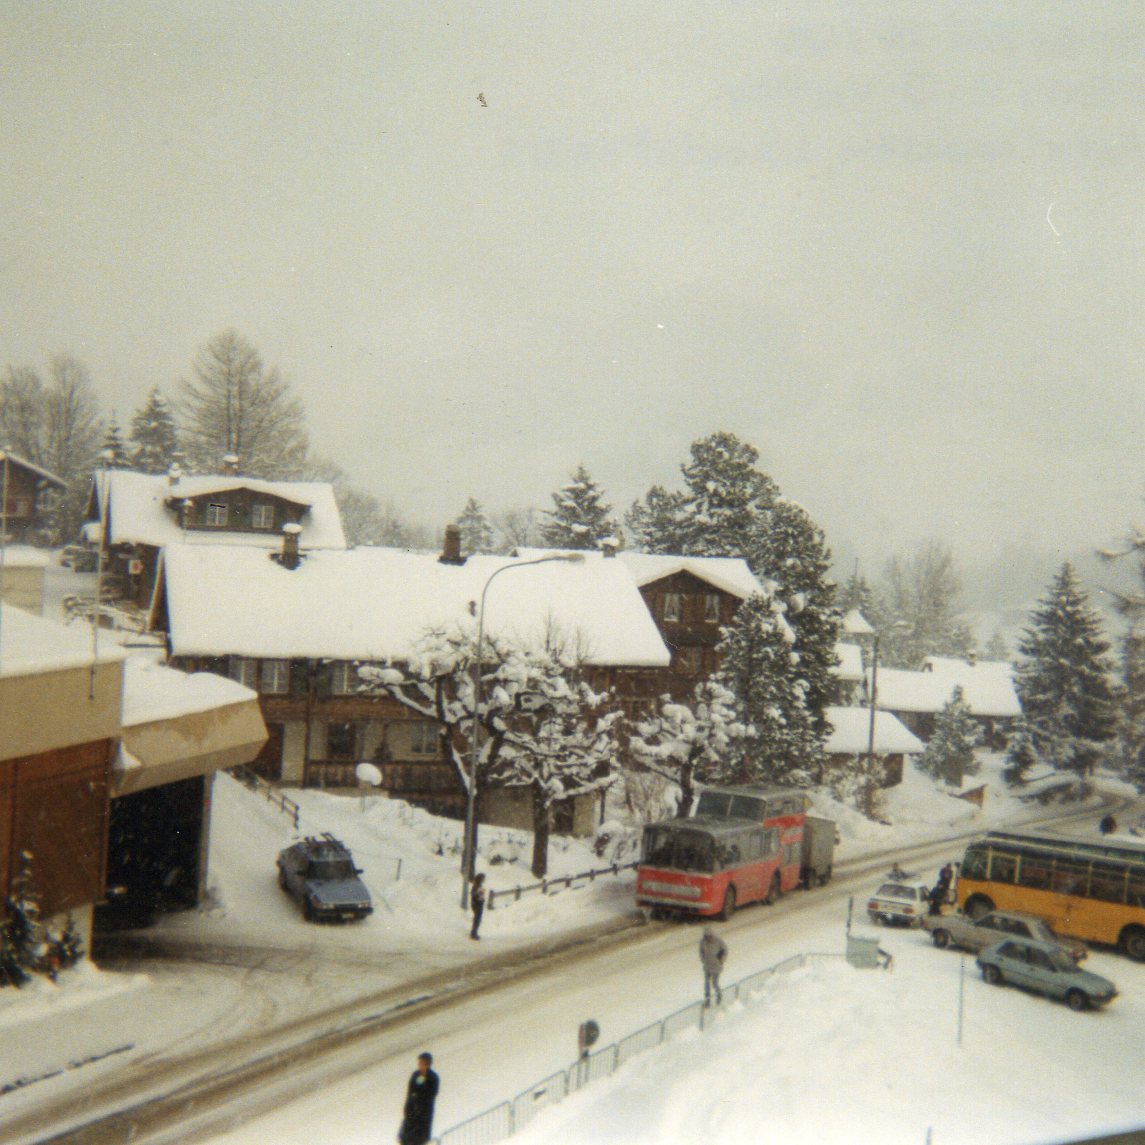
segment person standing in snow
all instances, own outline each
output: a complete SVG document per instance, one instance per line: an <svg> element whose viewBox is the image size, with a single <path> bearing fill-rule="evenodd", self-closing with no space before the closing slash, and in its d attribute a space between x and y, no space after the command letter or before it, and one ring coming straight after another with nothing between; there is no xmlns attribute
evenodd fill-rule
<svg viewBox="0 0 1145 1145"><path fill-rule="evenodd" d="M402 1123L397 1136L400 1145L426 1145L431 1139L435 1100L439 1089L439 1076L432 1068L432 1055L427 1050L418 1055L417 1066L408 1083Z"/></svg>
<svg viewBox="0 0 1145 1145"><path fill-rule="evenodd" d="M470 893L470 901L473 917L470 938L475 940L479 939L478 931L483 915L486 899L486 890L484 885L485 877L484 873L478 873L473 880Z"/></svg>
<svg viewBox="0 0 1145 1145"><path fill-rule="evenodd" d="M929 914L933 916L941 915L941 908L948 900L950 887L953 876L953 870L949 862L940 871L938 879L929 896Z"/></svg>
<svg viewBox="0 0 1145 1145"><path fill-rule="evenodd" d="M717 1006L723 1001L719 983L719 978L726 961L728 951L725 943L715 932L711 926L707 926L700 941L699 952L704 975L704 1005L710 1007L712 990L714 989Z"/></svg>

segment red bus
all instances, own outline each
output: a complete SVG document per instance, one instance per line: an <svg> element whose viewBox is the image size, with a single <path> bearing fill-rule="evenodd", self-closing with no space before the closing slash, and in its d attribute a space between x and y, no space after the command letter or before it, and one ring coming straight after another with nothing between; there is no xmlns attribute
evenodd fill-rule
<svg viewBox="0 0 1145 1145"><path fill-rule="evenodd" d="M644 827L636 891L637 905L651 910L653 915L675 913L728 919L737 907L753 901L774 902L782 891L780 829L744 819L697 817L651 824Z"/></svg>
<svg viewBox="0 0 1145 1145"><path fill-rule="evenodd" d="M796 790L764 785L740 785L706 788L700 793L695 813L697 818L734 818L747 820L778 831L780 853L777 865L779 884L776 894L785 893L797 888L803 880L804 842L807 803L803 793Z"/></svg>

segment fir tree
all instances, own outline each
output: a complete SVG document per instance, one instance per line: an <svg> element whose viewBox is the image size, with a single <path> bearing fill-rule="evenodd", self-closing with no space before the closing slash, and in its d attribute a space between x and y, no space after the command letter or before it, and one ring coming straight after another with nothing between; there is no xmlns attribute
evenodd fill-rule
<svg viewBox="0 0 1145 1145"><path fill-rule="evenodd" d="M489 553L493 551L493 530L480 505L474 498L470 497L457 521L460 531L461 548L464 555L471 555L477 553Z"/></svg>
<svg viewBox="0 0 1145 1145"><path fill-rule="evenodd" d="M794 648L795 634L785 617L783 604L757 593L741 604L719 647L722 660L717 679L733 693L737 715L747 728L743 760L734 764L718 777L731 782L763 781L808 786L821 769L824 734L818 731L806 701L809 685L799 671L799 657Z"/></svg>
<svg viewBox="0 0 1145 1145"><path fill-rule="evenodd" d="M101 468L112 469L127 469L133 467L115 414L113 410L107 426L99 454L99 463Z"/></svg>
<svg viewBox="0 0 1145 1145"><path fill-rule="evenodd" d="M638 501L633 504L626 515L625 524L634 548L642 552L681 554L687 551L684 536L683 517L686 498L684 494L665 490L661 485L650 489L643 502Z"/></svg>
<svg viewBox="0 0 1145 1145"><path fill-rule="evenodd" d="M18 965L28 971L38 971L44 964L47 947L39 900L34 885L31 867L33 856L29 851L23 851L20 855L7 900L9 920L6 925L7 939Z"/></svg>
<svg viewBox="0 0 1145 1145"><path fill-rule="evenodd" d="M1139 791L1145 791L1145 633L1139 625L1133 624L1121 640L1121 684L1119 695L1117 736L1121 767L1126 780L1136 786Z"/></svg>
<svg viewBox="0 0 1145 1145"><path fill-rule="evenodd" d="M131 424L130 436L133 468L143 473L158 474L166 473L181 457L176 423L168 404L157 386L152 388L143 406L134 414Z"/></svg>
<svg viewBox="0 0 1145 1145"><path fill-rule="evenodd" d="M612 507L604 501L603 492L582 464L574 473L570 482L552 496L554 508L545 512L547 519L542 526L541 534L544 544L563 549L588 550L598 549L603 541L616 536L619 527L612 517Z"/></svg>
<svg viewBox="0 0 1145 1145"><path fill-rule="evenodd" d="M965 701L961 687L955 687L951 697L936 717L935 729L919 762L920 768L932 776L954 786L961 786L964 775L977 773L978 767L974 750L982 741L982 730L975 720L969 707Z"/></svg>
<svg viewBox="0 0 1145 1145"><path fill-rule="evenodd" d="M1026 780L1029 771L1037 764L1038 760L1030 730L1025 721L1020 720L1011 737L1006 756L1006 762L1002 773L1004 781L1011 787L1022 783Z"/></svg>
<svg viewBox="0 0 1145 1145"><path fill-rule="evenodd" d="M995 630L983 649L982 655L985 660L1006 662L1010 660L1010 649L1001 631Z"/></svg>
<svg viewBox="0 0 1145 1145"><path fill-rule="evenodd" d="M1108 641L1102 636L1100 619L1091 606L1070 565L1066 562L1056 576L1047 595L1031 615L1031 622L1019 643L1020 658L1014 680L1034 749L1039 757L1056 768L1075 771L1083 779L1092 770L1115 731L1115 714Z"/></svg>

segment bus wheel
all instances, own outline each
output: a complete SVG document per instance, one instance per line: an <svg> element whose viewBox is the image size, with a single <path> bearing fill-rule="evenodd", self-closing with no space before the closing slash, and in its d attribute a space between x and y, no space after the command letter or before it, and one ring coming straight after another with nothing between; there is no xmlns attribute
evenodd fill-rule
<svg viewBox="0 0 1145 1145"><path fill-rule="evenodd" d="M781 896L781 887L779 875L777 873L772 880L767 896L764 901L766 905L773 905Z"/></svg>
<svg viewBox="0 0 1145 1145"><path fill-rule="evenodd" d="M988 897L979 895L974 895L965 903L965 911L968 916L975 920L979 919L996 908L993 902Z"/></svg>
<svg viewBox="0 0 1145 1145"><path fill-rule="evenodd" d="M1127 955L1137 961L1145 961L1145 930L1137 927L1130 927L1123 931L1121 937L1121 944Z"/></svg>
<svg viewBox="0 0 1145 1145"><path fill-rule="evenodd" d="M734 885L729 885L725 893L723 904L719 917L725 921L729 919L735 911L736 907L736 893Z"/></svg>

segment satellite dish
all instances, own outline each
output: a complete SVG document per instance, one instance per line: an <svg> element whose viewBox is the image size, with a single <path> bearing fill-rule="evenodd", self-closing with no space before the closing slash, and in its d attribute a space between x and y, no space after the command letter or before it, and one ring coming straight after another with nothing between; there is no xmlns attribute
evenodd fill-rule
<svg viewBox="0 0 1145 1145"><path fill-rule="evenodd" d="M374 764L367 762L359 762L355 768L355 774L358 781L362 784L374 787L380 786L382 780L382 774L379 768Z"/></svg>

